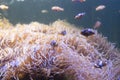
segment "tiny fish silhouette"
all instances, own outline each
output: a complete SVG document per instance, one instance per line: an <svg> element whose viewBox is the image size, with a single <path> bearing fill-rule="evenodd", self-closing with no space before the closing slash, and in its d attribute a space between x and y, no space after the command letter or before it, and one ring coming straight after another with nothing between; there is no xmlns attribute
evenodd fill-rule
<svg viewBox="0 0 120 80"><path fill-rule="evenodd" d="M87 29L85 29L81 31L81 34L87 37L92 35L95 34L94 30L89 28Z"/></svg>

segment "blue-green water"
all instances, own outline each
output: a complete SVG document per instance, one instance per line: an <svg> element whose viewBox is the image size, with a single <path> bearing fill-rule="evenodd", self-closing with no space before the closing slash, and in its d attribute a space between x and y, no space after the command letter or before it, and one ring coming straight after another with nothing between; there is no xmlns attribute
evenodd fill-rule
<svg viewBox="0 0 120 80"><path fill-rule="evenodd" d="M0 10L0 13L8 19L9 19L10 22L14 24L21 23L29 23L32 21L37 21L43 23L48 23L46 24L56 21L54 20L62 19L62 20L64 19L68 21L68 22L73 24L77 26L80 26L89 28L93 28L93 26L97 20L101 21L102 22L102 26L98 29L98 31L108 38L109 41L116 43L117 46L120 47L120 11L120 0L85 0L87 1L82 3L78 2L72 2L72 0L26 0L22 1L14 0L0 0L0 4L5 4L9 6L9 9L6 11L4 11ZM64 11L62 12L55 12L51 10L51 7L56 5L64 8ZM74 16L81 12L86 12L86 15L84 16L79 20L74 19ZM102 4L106 6L106 8L100 11L96 11L95 8L99 5L101 5ZM41 13L41 10L46 10L49 12L47 13Z"/></svg>

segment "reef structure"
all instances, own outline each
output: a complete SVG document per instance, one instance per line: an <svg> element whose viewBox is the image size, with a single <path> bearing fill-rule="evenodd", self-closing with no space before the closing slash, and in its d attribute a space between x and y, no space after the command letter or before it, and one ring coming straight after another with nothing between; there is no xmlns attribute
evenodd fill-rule
<svg viewBox="0 0 120 80"><path fill-rule="evenodd" d="M70 24L65 21L58 20L51 24L47 25L36 22L32 22L29 24L18 24L14 27L10 27L7 29L0 29L0 80L119 80L120 76L120 52L116 49L114 44L110 43L107 39L100 34L96 32L94 35L86 37L83 35L81 35L81 29L75 27L75 26Z"/></svg>

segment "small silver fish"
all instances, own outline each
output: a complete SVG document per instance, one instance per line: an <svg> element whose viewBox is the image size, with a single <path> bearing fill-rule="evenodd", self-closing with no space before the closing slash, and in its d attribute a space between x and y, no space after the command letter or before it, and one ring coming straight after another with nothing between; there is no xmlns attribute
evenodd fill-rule
<svg viewBox="0 0 120 80"><path fill-rule="evenodd" d="M75 16L75 19L79 19L87 13L83 12L78 14Z"/></svg>

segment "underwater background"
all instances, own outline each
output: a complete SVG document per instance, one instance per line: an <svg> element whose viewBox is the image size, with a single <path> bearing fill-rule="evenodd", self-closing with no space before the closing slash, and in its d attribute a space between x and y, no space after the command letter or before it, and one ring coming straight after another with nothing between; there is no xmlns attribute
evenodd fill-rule
<svg viewBox="0 0 120 80"><path fill-rule="evenodd" d="M108 38L109 41L116 43L116 46L119 47L120 47L120 35L119 37L120 31L120 0L87 0L84 2L83 3L79 2L73 2L70 0L0 0L0 4L4 4L10 7L9 8L9 9L5 11L1 10L0 9L0 14L1 18L4 17L8 19L11 23L15 25L15 24L20 23L29 23L33 21L39 21L37 22L48 24L53 22L59 19L68 21L70 23L75 25L79 27L89 28L93 28L94 25L96 21L100 21L102 24L98 31ZM63 12L55 12L51 10L52 5L53 6L59 6L65 9L64 10ZM86 13L85 16L78 20L74 19L74 16L81 12L85 12ZM95 8L99 5L105 5L106 7L106 8L100 11L96 11ZM40 11L45 10L47 11L47 13L43 13Z"/></svg>

